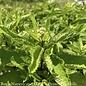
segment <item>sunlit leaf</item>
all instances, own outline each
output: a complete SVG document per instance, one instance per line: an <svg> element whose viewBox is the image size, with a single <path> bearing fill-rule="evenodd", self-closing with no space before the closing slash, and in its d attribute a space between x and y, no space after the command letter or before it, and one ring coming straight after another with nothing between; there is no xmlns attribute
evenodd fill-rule
<svg viewBox="0 0 86 86"><path fill-rule="evenodd" d="M30 66L29 65L28 69L30 72L31 73L37 72L36 71L38 67L40 62L44 49L39 46L35 46L37 47L32 47L34 48L30 49L31 58L32 58Z"/></svg>

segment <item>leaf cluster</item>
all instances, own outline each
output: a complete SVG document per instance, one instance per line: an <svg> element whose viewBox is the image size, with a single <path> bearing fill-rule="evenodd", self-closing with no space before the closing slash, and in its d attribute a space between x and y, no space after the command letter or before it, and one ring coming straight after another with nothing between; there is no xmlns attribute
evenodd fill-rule
<svg viewBox="0 0 86 86"><path fill-rule="evenodd" d="M86 70L86 34L86 26L85 22L86 18L86 11L85 6L80 6L76 4L72 5L70 4L72 3L66 3L61 9L58 5L58 3L45 1L45 2L36 3L36 4L29 7L30 8L23 7L19 7L13 8L15 7L9 6L12 8L6 8L0 9L0 82L8 83L6 84L12 86L15 84L20 83L29 86L29 85L34 86L55 86L53 85L60 86L71 86L75 83L76 85L85 84ZM78 79L74 80L74 75L78 76L79 74L79 78L84 81L84 84L82 80L81 84L78 80ZM13 78L11 77L14 76Z"/></svg>

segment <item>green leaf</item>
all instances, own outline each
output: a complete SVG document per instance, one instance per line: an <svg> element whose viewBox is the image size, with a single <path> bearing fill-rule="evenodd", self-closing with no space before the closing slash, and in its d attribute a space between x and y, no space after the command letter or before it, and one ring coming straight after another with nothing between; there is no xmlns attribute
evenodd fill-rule
<svg viewBox="0 0 86 86"><path fill-rule="evenodd" d="M55 41L57 42L62 41L70 37L72 34L71 32L64 32L66 33L61 32L56 35L55 36Z"/></svg>
<svg viewBox="0 0 86 86"><path fill-rule="evenodd" d="M46 22L46 28L49 32L50 30L50 26L51 26L49 17Z"/></svg>
<svg viewBox="0 0 86 86"><path fill-rule="evenodd" d="M58 55L60 58L64 60L65 64L77 64L81 65L84 64L86 65L86 57L84 56L76 55L70 54L66 52L60 52ZM73 60L70 60L71 59Z"/></svg>
<svg viewBox="0 0 86 86"><path fill-rule="evenodd" d="M70 78L73 86L85 86L86 84L86 75L82 75L81 73L77 72L75 73L70 75Z"/></svg>
<svg viewBox="0 0 86 86"><path fill-rule="evenodd" d="M29 17L31 14L25 14L27 15L22 15L21 17L21 21L22 20Z"/></svg>
<svg viewBox="0 0 86 86"><path fill-rule="evenodd" d="M86 75L86 69L83 69L83 74Z"/></svg>
<svg viewBox="0 0 86 86"><path fill-rule="evenodd" d="M12 65L17 67L21 69L22 71L24 69L22 65L18 63L17 63L13 57L11 57L11 61Z"/></svg>
<svg viewBox="0 0 86 86"><path fill-rule="evenodd" d="M39 65L41 57L43 53L44 49L39 46L37 46L30 49L31 58L32 58L30 66L28 68L29 72L32 73L36 72L37 69Z"/></svg>
<svg viewBox="0 0 86 86"><path fill-rule="evenodd" d="M47 67L51 74L53 73L53 64L51 58L50 60L50 56L45 56L45 60Z"/></svg>
<svg viewBox="0 0 86 86"><path fill-rule="evenodd" d="M33 29L36 33L37 30L38 29L36 20L34 14L31 14L30 16L31 22L32 20Z"/></svg>
<svg viewBox="0 0 86 86"><path fill-rule="evenodd" d="M49 41L50 37L49 38L49 33L47 32L46 31L43 37L44 42L45 41Z"/></svg>
<svg viewBox="0 0 86 86"><path fill-rule="evenodd" d="M43 80L42 79L36 72L32 74L29 75L32 76L35 80L39 81Z"/></svg>
<svg viewBox="0 0 86 86"><path fill-rule="evenodd" d="M20 64L24 62L22 60L21 57L27 57L27 55L24 51L20 50L12 50L0 49L0 57L3 65L6 65L11 62L11 57L14 57L15 61ZM13 66L11 65L13 64L9 65L9 66Z"/></svg>
<svg viewBox="0 0 86 86"><path fill-rule="evenodd" d="M21 76L21 72L17 70L19 69L15 68L8 67L8 68L4 70L7 70L2 73L4 74L0 76L0 82L3 82L2 83L2 84L7 83L9 81L11 83L15 83L13 84L18 83L22 83L23 80L22 79L20 76ZM1 83L0 84L1 85Z"/></svg>
<svg viewBox="0 0 86 86"><path fill-rule="evenodd" d="M64 49L63 51L66 53L73 55L75 55L77 54L73 51L69 49Z"/></svg>
<svg viewBox="0 0 86 86"><path fill-rule="evenodd" d="M71 83L68 76L67 75L63 66L61 65L63 64L58 63L60 64L55 65L53 64L51 59L50 56L46 56L45 59L46 64L48 68L48 69L53 76L54 80L61 86L71 86Z"/></svg>
<svg viewBox="0 0 86 86"><path fill-rule="evenodd" d="M0 67L2 64L1 58L0 57Z"/></svg>
<svg viewBox="0 0 86 86"><path fill-rule="evenodd" d="M56 65L58 66L54 66L54 70L55 74L54 76L55 80L59 85L64 86L71 86L71 83L68 76L67 75L64 68L61 64Z"/></svg>
<svg viewBox="0 0 86 86"><path fill-rule="evenodd" d="M34 38L35 40L39 41L39 38L37 34L31 30L30 29L26 29L26 30L30 36Z"/></svg>
<svg viewBox="0 0 86 86"><path fill-rule="evenodd" d="M86 23L86 17L82 18L80 18L73 22L76 23L80 23L78 24Z"/></svg>
<svg viewBox="0 0 86 86"><path fill-rule="evenodd" d="M65 64L65 67L67 67L71 69L85 69L86 71L86 66L84 64L78 65L80 64Z"/></svg>
<svg viewBox="0 0 86 86"><path fill-rule="evenodd" d="M83 43L81 38L79 38L79 45L81 52L83 48Z"/></svg>
<svg viewBox="0 0 86 86"><path fill-rule="evenodd" d="M2 25L1 27L0 25L0 27L4 32L6 34L9 36L11 36L13 38L20 38L19 35L13 32L6 27Z"/></svg>

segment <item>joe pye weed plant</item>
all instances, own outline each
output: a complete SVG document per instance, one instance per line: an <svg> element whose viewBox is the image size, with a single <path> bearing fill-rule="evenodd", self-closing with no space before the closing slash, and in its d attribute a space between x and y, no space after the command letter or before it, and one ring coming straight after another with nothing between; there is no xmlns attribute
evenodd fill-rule
<svg viewBox="0 0 86 86"><path fill-rule="evenodd" d="M41 86L55 86L53 85L60 86L72 86L74 82L76 86L79 85L85 84L86 78L85 80L86 74L85 76L86 70L86 44L85 36L86 30L86 26L85 22L86 18L85 6L74 5L72 6L71 7L70 3L64 4L64 8L59 8L57 3L53 2L48 3L50 2L42 3L41 2L30 8L20 8L18 7L13 10L11 9L0 10L0 75L0 82L5 82L11 85L12 86L12 82L15 83L30 83L27 85L36 86L34 85ZM14 77L11 76L15 75L14 76ZM74 77L79 77L77 78ZM79 78L80 80L77 79Z"/></svg>

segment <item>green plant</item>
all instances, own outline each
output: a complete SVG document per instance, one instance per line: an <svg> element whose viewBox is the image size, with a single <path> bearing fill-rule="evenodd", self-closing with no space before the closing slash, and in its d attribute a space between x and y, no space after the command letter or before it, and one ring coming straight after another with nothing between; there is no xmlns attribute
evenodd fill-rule
<svg viewBox="0 0 86 86"><path fill-rule="evenodd" d="M12 8L9 12L9 9L0 10L0 75L0 80L1 84L7 83L7 86L12 85L20 85L17 83L21 83L21 86L23 85L32 86L43 86L55 86L53 85L60 86L72 86L73 82L79 84L77 78L74 82L73 79L74 79L73 74L79 73L80 74L84 75L82 80L86 77L85 72L86 74L86 55L85 50L86 52L85 35L86 28L85 21L85 6L78 7L77 5L73 5L72 7L70 3L65 4L63 8L59 8L57 3L48 3L50 2L43 3L39 2L41 3L36 4L29 9L16 7L18 8ZM11 76L15 74L14 78ZM81 84L86 84L82 82L81 82Z"/></svg>

